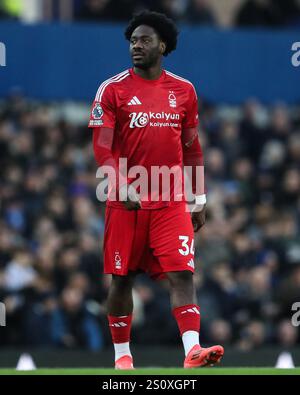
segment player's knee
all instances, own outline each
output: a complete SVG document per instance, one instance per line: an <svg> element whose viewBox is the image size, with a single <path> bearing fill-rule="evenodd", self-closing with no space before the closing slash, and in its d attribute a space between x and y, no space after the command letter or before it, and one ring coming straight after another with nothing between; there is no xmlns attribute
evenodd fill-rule
<svg viewBox="0 0 300 395"><path fill-rule="evenodd" d="M112 280L111 287L117 291L121 292L122 291L127 290L131 290L133 286L133 277L129 276L121 276L113 275Z"/></svg>
<svg viewBox="0 0 300 395"><path fill-rule="evenodd" d="M171 288L180 288L185 289L189 287L193 287L193 276L192 272L188 271L183 271L179 272L175 272L167 273L167 276L169 280Z"/></svg>

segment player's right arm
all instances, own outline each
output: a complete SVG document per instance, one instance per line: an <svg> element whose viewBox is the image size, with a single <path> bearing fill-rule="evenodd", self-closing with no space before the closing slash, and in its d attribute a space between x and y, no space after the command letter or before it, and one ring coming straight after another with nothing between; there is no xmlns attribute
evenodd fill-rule
<svg viewBox="0 0 300 395"><path fill-rule="evenodd" d="M118 165L113 155L112 150L115 132L116 114L113 94L113 90L107 85L106 89L98 90L92 106L89 124L89 128L93 128L93 146L94 154L97 164L101 167L108 166L115 175L116 185L109 185L109 193L119 191L119 199L122 195L122 202L128 210L140 209L140 202L134 188L128 188L126 176L122 175L119 170Z"/></svg>

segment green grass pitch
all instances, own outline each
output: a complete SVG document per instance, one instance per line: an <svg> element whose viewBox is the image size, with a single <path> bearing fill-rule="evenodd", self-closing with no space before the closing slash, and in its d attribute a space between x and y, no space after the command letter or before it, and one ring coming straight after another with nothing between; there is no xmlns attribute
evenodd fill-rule
<svg viewBox="0 0 300 395"><path fill-rule="evenodd" d="M133 371L117 371L113 369L95 368L84 368L76 369L66 368L62 369L54 368L46 368L29 371L17 371L14 369L0 369L0 375L300 375L300 368L288 369L264 368L257 367L245 368L226 368L219 367L215 368L188 369L178 368L138 368Z"/></svg>

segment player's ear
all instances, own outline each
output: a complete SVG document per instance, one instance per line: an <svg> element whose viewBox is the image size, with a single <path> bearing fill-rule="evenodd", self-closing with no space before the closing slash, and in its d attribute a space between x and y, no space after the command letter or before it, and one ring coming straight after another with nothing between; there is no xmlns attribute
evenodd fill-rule
<svg viewBox="0 0 300 395"><path fill-rule="evenodd" d="M160 46L160 50L161 54L164 54L166 49L166 44L165 43L161 41Z"/></svg>

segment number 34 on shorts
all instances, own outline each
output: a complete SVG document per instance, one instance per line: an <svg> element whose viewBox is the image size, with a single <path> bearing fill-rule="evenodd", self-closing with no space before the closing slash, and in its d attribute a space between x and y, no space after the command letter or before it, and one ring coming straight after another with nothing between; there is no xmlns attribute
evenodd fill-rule
<svg viewBox="0 0 300 395"><path fill-rule="evenodd" d="M184 256L186 256L190 254L194 255L195 250L194 249L194 239L193 237L191 241L189 246L189 236L181 235L179 236L179 240L181 240L182 244L182 248L178 249L179 253Z"/></svg>
<svg viewBox="0 0 300 395"><path fill-rule="evenodd" d="M186 256L190 254L194 256L195 251L194 246L194 238L191 239L191 242L189 236L181 235L178 237L182 244L182 248L179 248L178 250L181 255ZM193 258L191 258L187 264L189 266L194 269L195 267Z"/></svg>

